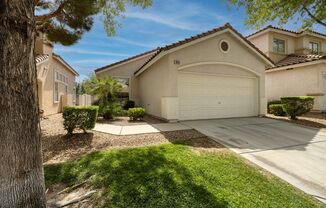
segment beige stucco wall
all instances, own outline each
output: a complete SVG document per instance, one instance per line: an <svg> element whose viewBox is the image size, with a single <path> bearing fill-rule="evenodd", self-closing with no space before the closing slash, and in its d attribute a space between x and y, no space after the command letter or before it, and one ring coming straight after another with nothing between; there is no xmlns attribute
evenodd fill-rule
<svg viewBox="0 0 326 208"><path fill-rule="evenodd" d="M274 100L279 99L284 96L305 96L311 94L319 94L326 93L325 82L325 76L323 79L323 73L326 73L326 64L316 64L314 65L306 66L295 68L291 70L285 70L266 73L266 95L268 100ZM314 110L326 110L325 96L315 96L315 101Z"/></svg>
<svg viewBox="0 0 326 208"><path fill-rule="evenodd" d="M304 47L308 53L309 43L311 41L319 43L320 47L320 50L321 54L326 54L326 38L324 38L324 39L309 35L304 35L303 38L303 43Z"/></svg>
<svg viewBox="0 0 326 208"><path fill-rule="evenodd" d="M51 55L53 51L53 47L51 43L45 42L41 39L37 38L36 37L35 46L35 50L34 50L37 55L40 54L47 54Z"/></svg>
<svg viewBox="0 0 326 208"><path fill-rule="evenodd" d="M170 77L168 70L169 66L168 65L168 60L169 62L168 56L166 56L153 64L151 68L141 74L141 76L137 77L139 96L139 105L145 108L147 113L154 116L161 117L161 98L166 96L169 97L175 95L175 89L173 89L169 86L174 78Z"/></svg>
<svg viewBox="0 0 326 208"><path fill-rule="evenodd" d="M104 77L109 76L117 78L129 78L130 82L129 95L129 99L134 101L139 104L139 95L137 90L138 88L137 79L135 79L134 74L149 58L153 54L147 54L149 55L144 55L144 56L129 62L118 65L108 69L97 72L96 71L96 76L100 77Z"/></svg>
<svg viewBox="0 0 326 208"><path fill-rule="evenodd" d="M257 56L252 50L248 48L231 34L227 32L186 47L171 53L162 58L137 77L139 85L140 104L145 107L147 112L152 115L165 118L162 114L162 98L166 104L166 98L168 97L174 99L178 97L178 69L191 64L204 64L209 61L211 66L199 67L195 69L190 67L186 70L197 70L197 73L207 72L221 74L229 74L239 73L238 75L248 76L246 75L257 76L259 84L259 102L261 103L260 114L264 114L266 110L265 107L265 77L264 79L265 64L262 59ZM219 42L224 39L230 43L230 49L228 53L224 53L219 50ZM174 60L180 61L180 65L174 64ZM235 65L233 66L226 66L222 62ZM248 68L254 72L250 72L243 68ZM241 68L236 66L236 65L243 67ZM175 103L174 101L170 103Z"/></svg>
<svg viewBox="0 0 326 208"><path fill-rule="evenodd" d="M295 37L279 33L273 32L269 32L268 35L269 47L267 55L269 57L274 61L277 62L284 58L289 54L294 54L295 52L296 39ZM274 52L273 49L273 42L274 38L285 40L285 52L283 53Z"/></svg>
<svg viewBox="0 0 326 208"><path fill-rule="evenodd" d="M248 38L249 42L250 41L258 48L264 53L267 54L269 52L270 46L269 37L269 33L265 33L260 35L259 35L253 38Z"/></svg>
<svg viewBox="0 0 326 208"><path fill-rule="evenodd" d="M321 38L307 34L301 35L290 35L285 33L281 31L277 32L278 31L270 31L258 34L248 38L249 42L250 41L263 52L274 61L277 62L284 58L290 54L309 54L309 42L311 41L319 43L320 49L321 54L326 54L326 39ZM285 40L285 53L277 53L273 52L273 39L275 38Z"/></svg>
<svg viewBox="0 0 326 208"><path fill-rule="evenodd" d="M51 56L50 56L48 61L45 62L38 65L37 66L39 85L41 84L43 86L39 86L39 90L42 90L39 93L40 104L40 109L44 110L44 115L49 115L61 112L62 106L63 101L61 96L65 95L68 97L67 98L67 105L75 105L74 99L75 91L75 75L60 62ZM57 102L54 101L54 90L55 74L55 70L65 75L68 79L68 90L67 96L65 92L65 84L61 82L58 82L59 92L59 101Z"/></svg>

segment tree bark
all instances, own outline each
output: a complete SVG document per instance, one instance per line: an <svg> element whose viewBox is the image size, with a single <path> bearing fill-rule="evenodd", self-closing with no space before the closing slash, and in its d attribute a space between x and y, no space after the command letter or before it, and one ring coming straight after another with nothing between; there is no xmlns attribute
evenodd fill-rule
<svg viewBox="0 0 326 208"><path fill-rule="evenodd" d="M46 207L44 180L42 162L41 146L37 96L37 76L34 55L35 23L34 19L34 0L0 0L0 107L0 208L7 208L24 207L28 208L41 207Z"/></svg>

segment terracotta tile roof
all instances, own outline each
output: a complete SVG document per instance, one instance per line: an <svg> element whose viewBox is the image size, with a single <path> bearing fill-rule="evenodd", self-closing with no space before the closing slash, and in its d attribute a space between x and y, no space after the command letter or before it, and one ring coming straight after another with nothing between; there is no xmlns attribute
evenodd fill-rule
<svg viewBox="0 0 326 208"><path fill-rule="evenodd" d="M246 37L247 38L248 38L255 35L268 29L273 29L282 31L287 32L294 34L299 35L305 32L306 31L303 31L297 32L281 28L276 27L271 25L268 25L268 26L251 34ZM320 35L326 37L326 34L321 33L316 31L310 31L311 32L310 33ZM308 30L307 32L309 33L309 32Z"/></svg>
<svg viewBox="0 0 326 208"><path fill-rule="evenodd" d="M77 76L79 76L78 72L64 60L60 55L53 53L53 57L60 61L61 62L68 67L69 70Z"/></svg>
<svg viewBox="0 0 326 208"><path fill-rule="evenodd" d="M285 58L281 60L277 63L276 62L275 67L270 68L267 70L271 69L285 66L289 66L291 65L303 63L315 61L319 60L326 59L326 56L320 55L302 55L290 54Z"/></svg>
<svg viewBox="0 0 326 208"><path fill-rule="evenodd" d="M37 55L36 55L35 59L36 63L39 63L47 59L48 59L49 55L47 54L39 54Z"/></svg>
<svg viewBox="0 0 326 208"><path fill-rule="evenodd" d="M142 56L148 55L148 54L156 52L159 49L158 48L151 50L134 56L133 56L123 60L110 64L94 70L96 71L94 72L98 72L104 70L113 66L118 65L125 62L138 58Z"/></svg>
<svg viewBox="0 0 326 208"><path fill-rule="evenodd" d="M190 37L172 44L161 47L158 48L155 54L149 58L149 60L144 63L134 74L136 74L151 61L159 54L164 51L170 50L171 49L182 45L201 38L215 33L226 29L230 29L234 32L253 48L265 58L274 64L274 62L261 51L253 44L248 40L244 37L228 23L224 24L226 25L216 28L215 28L206 32L193 36Z"/></svg>

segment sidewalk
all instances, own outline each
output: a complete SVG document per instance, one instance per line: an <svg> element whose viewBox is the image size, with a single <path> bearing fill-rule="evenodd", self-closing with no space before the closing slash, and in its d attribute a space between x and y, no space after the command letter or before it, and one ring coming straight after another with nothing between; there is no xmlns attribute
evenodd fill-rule
<svg viewBox="0 0 326 208"><path fill-rule="evenodd" d="M135 125L125 126L109 124L96 123L95 128L92 130L96 131L116 135L128 135L143 134L150 133L165 132L170 131L187 130L192 128L179 123L169 123L149 124L145 124Z"/></svg>

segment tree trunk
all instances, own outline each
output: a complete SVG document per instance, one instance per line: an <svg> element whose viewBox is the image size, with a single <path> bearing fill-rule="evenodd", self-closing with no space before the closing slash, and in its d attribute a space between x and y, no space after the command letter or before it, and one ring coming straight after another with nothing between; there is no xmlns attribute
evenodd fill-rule
<svg viewBox="0 0 326 208"><path fill-rule="evenodd" d="M43 175L40 132L38 112L37 91L37 77L34 55L35 22L34 19L34 0L0 0L0 107L0 207L3 208L27 207L25 208L45 207L44 177Z"/></svg>

